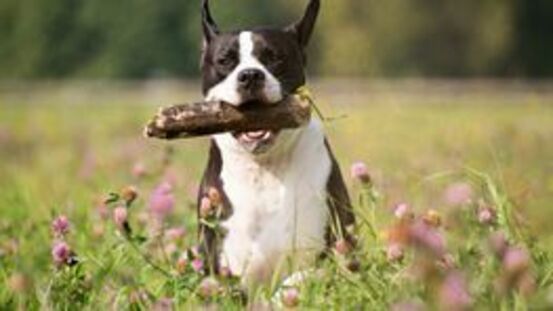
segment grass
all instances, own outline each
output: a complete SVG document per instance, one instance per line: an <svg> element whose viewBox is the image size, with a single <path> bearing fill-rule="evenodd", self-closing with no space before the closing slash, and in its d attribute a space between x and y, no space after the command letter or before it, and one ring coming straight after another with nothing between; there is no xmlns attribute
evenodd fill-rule
<svg viewBox="0 0 553 311"><path fill-rule="evenodd" d="M497 309L551 308L553 291L552 237L553 169L553 92L541 85L499 84L484 82L470 84L427 83L402 83L321 81L312 88L326 117L335 117L326 127L346 177L353 161L365 161L374 181L373 189L347 177L360 219L366 219L378 230L376 238L369 234L367 221L360 220L357 230L361 247L353 254L333 256L321 263L317 273L299 286L299 308L352 309L387 309L402 302L434 308L445 308L442 297L447 279L461 273L472 308ZM201 277L188 266L177 268L180 254L195 241L194 191L205 161L206 140L182 141L173 144L169 154L166 143L145 140L140 135L141 127L158 105L196 98L193 85L182 88L178 83L146 84L118 84L99 82L90 84L4 85L0 90L0 282L0 305L2 309L95 309L116 308L147 309L169 298L174 306L185 309L214 304L230 310L244 307L234 291L224 291L204 299L206 289ZM401 240L404 260L390 261L385 251L403 224L390 211L399 202L408 202L418 222L435 210L443 225L430 231L445 237L452 267L438 268L432 253L411 238ZM170 241L153 228L146 212L151 191L166 178L174 181L175 211L164 220L164 227L185 227L188 235L182 240ZM133 238L130 243L109 217L104 220L98 210L99 203L109 192L118 192L127 185L137 186L139 197L129 210ZM506 232L513 249L520 248L531 253L531 264L526 269L535 285L513 291L523 274L506 268L501 255L493 255L486 243L491 232ZM65 239L78 256L80 263L75 267L56 268L52 261L52 220L59 214L68 215L72 229ZM447 206L443 194L451 184L470 184L472 201L460 209ZM480 198L497 213L497 222L491 225L482 225L475 217ZM264 289L252 295L255 306L261 307L274 296L274 291ZM146 176L136 178L131 170L139 163L146 167ZM144 256L172 275L168 278L145 261ZM354 258L359 264L359 271L353 274L348 268ZM219 280L224 288L232 288L233 280ZM506 281L510 290L499 290ZM175 245L178 252L166 251ZM371 221L372 208L377 215Z"/></svg>

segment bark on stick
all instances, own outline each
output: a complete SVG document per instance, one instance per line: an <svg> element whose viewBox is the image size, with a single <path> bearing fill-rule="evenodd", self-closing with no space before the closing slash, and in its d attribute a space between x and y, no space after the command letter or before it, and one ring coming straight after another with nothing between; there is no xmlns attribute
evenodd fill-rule
<svg viewBox="0 0 553 311"><path fill-rule="evenodd" d="M263 104L253 103L238 107L222 102L204 102L191 104L177 105L161 109L158 113L147 125L145 129L145 136L151 138L168 139L190 138L228 132L243 132L261 130L275 130L297 128L305 124L310 120L311 108L309 101L303 100L298 96L292 95L281 102L274 104Z"/></svg>

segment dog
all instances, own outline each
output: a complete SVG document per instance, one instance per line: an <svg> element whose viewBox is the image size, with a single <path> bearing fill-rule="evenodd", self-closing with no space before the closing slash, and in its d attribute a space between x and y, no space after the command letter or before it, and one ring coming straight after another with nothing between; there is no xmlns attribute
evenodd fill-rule
<svg viewBox="0 0 553 311"><path fill-rule="evenodd" d="M339 239L348 239L346 230L355 221L346 187L340 169L325 135L321 120L313 117L309 124L299 129L275 131L265 130L251 132L218 134L212 137L208 161L201 183L198 196L198 212L202 200L215 190L220 196L222 204L219 223L224 233L200 221L199 238L202 252L206 258L208 272L217 273L224 269L249 284L268 283L276 274L283 275L309 267ZM310 0L302 19L286 28L260 27L246 30L221 32L211 14L208 0L202 0L203 47L201 57L202 92L206 100L223 101L237 106L249 104L270 105L276 104L305 85L306 48L311 37L320 9L320 0ZM285 268L291 262L293 267Z"/></svg>

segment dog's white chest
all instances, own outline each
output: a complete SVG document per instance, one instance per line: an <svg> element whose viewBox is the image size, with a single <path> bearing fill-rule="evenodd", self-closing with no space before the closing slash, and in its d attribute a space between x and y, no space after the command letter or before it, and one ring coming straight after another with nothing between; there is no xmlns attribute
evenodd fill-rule
<svg viewBox="0 0 553 311"><path fill-rule="evenodd" d="M241 152L230 137L223 135L216 138L222 154L223 164L221 175L225 192L233 207L233 215L222 224L227 230L221 253L221 263L228 266L234 274L255 280L267 280L284 258L296 260L297 265L308 264L325 247L325 233L329 214L326 201L326 188L331 166L331 160L325 145L322 127L318 121L314 121L307 127L288 135L295 135L287 146L280 146L268 159L254 160L250 153Z"/></svg>

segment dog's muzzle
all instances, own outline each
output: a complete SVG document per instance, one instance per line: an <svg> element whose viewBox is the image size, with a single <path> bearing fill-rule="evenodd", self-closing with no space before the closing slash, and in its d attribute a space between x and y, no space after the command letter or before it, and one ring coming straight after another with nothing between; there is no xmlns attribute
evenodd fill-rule
<svg viewBox="0 0 553 311"><path fill-rule="evenodd" d="M266 77L264 72L258 69L254 68L248 68L250 69L245 69L239 72L237 77L238 87L238 92L240 93L243 102L258 101L262 102L266 101L266 94L264 94L265 85L266 81Z"/></svg>

